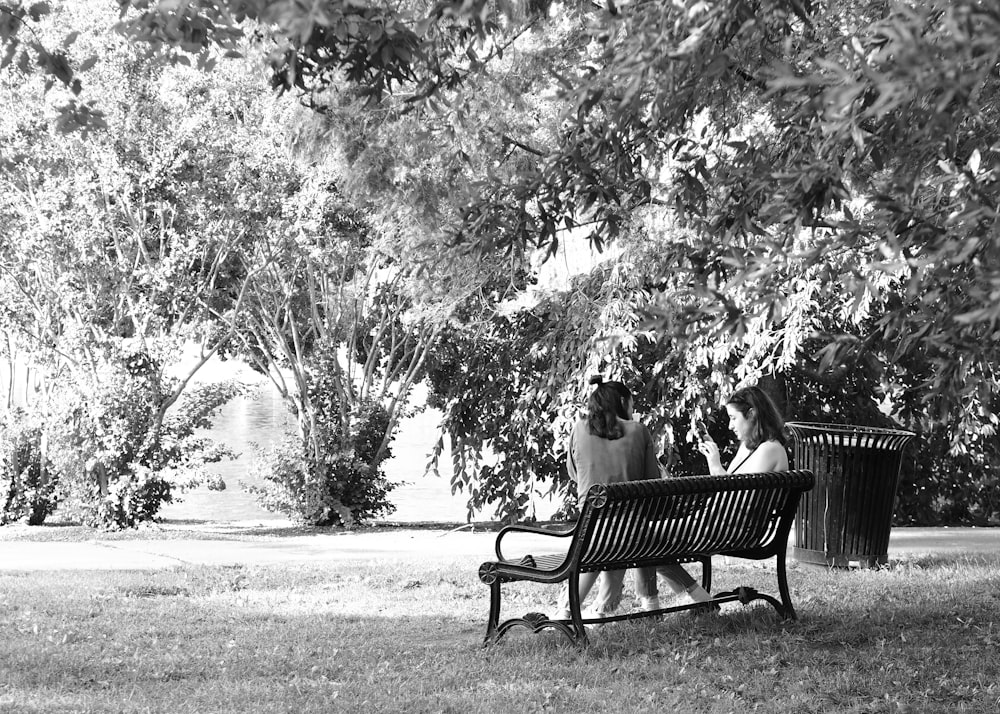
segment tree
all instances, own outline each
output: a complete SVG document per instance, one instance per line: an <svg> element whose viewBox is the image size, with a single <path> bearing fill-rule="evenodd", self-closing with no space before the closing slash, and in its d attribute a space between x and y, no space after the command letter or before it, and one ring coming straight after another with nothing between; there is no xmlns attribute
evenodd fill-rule
<svg viewBox="0 0 1000 714"><path fill-rule="evenodd" d="M744 377L793 366L806 346L821 372L865 364L876 370L891 413L906 422L918 402L927 419L946 425L956 454L995 430L997 307L993 295L999 275L996 234L996 72L1000 17L995 7L970 0L931 3L775 0L762 2L561 4L463 3L373 5L334 3L304 7L288 2L206 0L181 6L122 1L121 32L171 60L209 63L251 31L267 38L273 86L295 93L320 114L332 117L364 100L370 125L340 134L355 175L379 179L386 193L412 191L417 182L397 181L414 160L378 162L384 127L425 126L424 134L444 145L423 168L455 194L428 218L440 228L426 235L485 255L507 250L519 261L537 246L546 251L581 231L599 248L612 241L658 236L660 276L652 276L643 325L652 341L685 356L718 348L739 362ZM545 97L540 112L505 112L483 104L517 106L518 96ZM823 312L843 317L824 325Z"/></svg>
<svg viewBox="0 0 1000 714"><path fill-rule="evenodd" d="M991 397L997 388L996 309L992 294L997 281L995 113L998 18L997 9L976 2L876 3L730 0L715 4L609 3L603 7L566 4L556 21L478 4L481 21L460 15L455 44L421 43L411 62L397 57L397 68L414 72L403 92L444 104L443 114L459 117L483 88L477 83L505 61L499 48L511 53L528 42L524 24L568 22L581 33L563 52L538 53L560 112L542 144L505 134L514 171L486 171L451 227L456 237L479 249L548 247L583 224L598 247L624 234L646 232L648 220L684 235L657 243L669 289L650 290L648 327L663 335L672 350L688 355L718 345L742 362L745 377L796 363L797 350L808 344L821 370L875 362L892 410L905 421L915 397L931 420L949 425L951 446L959 451L995 428ZM328 106L322 74L305 74L310 101L324 111ZM818 316L823 312L844 315L824 334ZM472 41L473 54L455 52L461 41ZM335 47L341 40L335 31L321 36ZM427 26L444 33L447 23L432 19Z"/></svg>
<svg viewBox="0 0 1000 714"><path fill-rule="evenodd" d="M422 377L423 362L440 324L421 312L401 287L407 270L391 258L360 214L342 200L331 177L322 171L304 179L284 222L272 224L268 239L242 255L246 271L253 276L248 284L247 308L233 349L270 377L297 417L297 443L278 449L264 475L275 487L263 490L264 503L314 524L340 523L349 526L391 509L384 496L391 488L380 471L382 462L391 454L389 446L413 385Z"/></svg>
<svg viewBox="0 0 1000 714"><path fill-rule="evenodd" d="M80 33L75 30L65 33L56 44L48 42L36 27L52 12L49 2L26 3L21 0L1 0L0 5L0 48L4 49L0 62L0 71L14 67L21 75L28 75L35 71L44 77L44 90L46 95L57 81L63 90L58 100L56 127L63 132L79 131L86 136L91 130L105 128L104 114L93 101L81 100L83 86L80 76L96 64L98 55L90 54L78 60L70 57L70 51Z"/></svg>
<svg viewBox="0 0 1000 714"><path fill-rule="evenodd" d="M998 270L993 222L996 199L990 115L996 93L996 41L1000 27L995 9L976 3L749 3L737 1L687 7L638 2L596 14L589 37L601 51L583 61L565 85L567 127L561 145L512 183L492 182L484 200L470 203L460 230L468 239L536 244L557 240L563 221L594 220L594 240L603 241L620 233L644 206L671 212L692 240L670 243L665 261L690 279L690 310L681 317L652 314L658 330L681 336L713 330L720 340L743 333L757 319L779 328L799 277L812 272L841 307L880 316L860 342L848 332L827 335L823 366L842 363L873 338L897 343L896 357L927 352L934 369L917 385L937 420L955 419L958 433L992 427L988 395L996 389L995 314L991 292Z"/></svg>
<svg viewBox="0 0 1000 714"><path fill-rule="evenodd" d="M260 111L259 98L271 99L267 88L215 82L213 101L202 101L209 92L201 75L159 74L123 45L101 34L100 14L78 6L68 18L82 30L77 44L103 50L104 62L94 70L94 86L103 88L109 128L83 142L75 136L46 131L38 116L45 90L39 80L4 84L5 105L23 108L6 114L1 124L7 161L1 165L0 286L5 297L2 325L16 348L45 373L48 398L37 404L50 453L41 455L63 472L63 489L82 500L87 521L120 527L151 516L203 461L219 459L221 452L193 434L238 389L233 385L192 389L191 377L230 340L241 312L247 277L241 270L240 251L265 230L265 216L280 204L282 169L261 146L260 129L244 121L248 111ZM198 345L196 357L176 374L178 359L191 341ZM216 313L226 313L229 322L216 322Z"/></svg>
<svg viewBox="0 0 1000 714"><path fill-rule="evenodd" d="M378 465L388 456L389 443L427 349L447 313L451 293L474 289L482 267L442 281L433 266L442 251L423 232L432 221L405 222L422 208L413 201L371 220L342 195L343 176L330 168L338 163L338 152L319 147L321 155L292 160L287 149L301 143L300 153L308 153L311 143L295 132L315 130L304 122L296 127L294 113L276 110L270 130L277 147L244 130L244 112L259 112L231 93L223 99L216 85L220 74L234 83L230 68L237 62L223 57L203 80L180 69L165 70L140 52L132 60L154 75L144 90L153 100L149 117L141 101L132 128L172 117L179 102L200 119L181 123L182 136L170 136L150 160L142 147L132 151L140 164L165 165L166 178L146 179L142 196L133 202L132 226L143 226L148 210L169 226L171 234L199 231L202 238L218 238L234 249L217 263L219 286L201 294L201 306L221 328L199 328L210 349L240 353L273 378L299 418L299 442L280 458L295 468L281 471L297 484L293 490L321 493L304 508L313 522L352 522L381 511L385 489ZM245 155L222 141L212 146L220 160L215 166L200 161L202 153L218 136L220 129L201 122L219 119L227 131L235 124L246 147ZM124 283L111 279L97 302L121 301L115 289ZM254 41L232 46L233 54L255 54ZM170 107L161 107L163 85L172 86ZM188 44L168 60L186 65ZM358 496L343 492L347 481L355 484ZM164 325L169 332L184 325L180 321ZM297 479L314 479L319 491ZM229 197L233 184L242 192ZM104 136L87 140L102 145ZM365 205L378 205L370 194ZM100 65L93 72L111 71Z"/></svg>

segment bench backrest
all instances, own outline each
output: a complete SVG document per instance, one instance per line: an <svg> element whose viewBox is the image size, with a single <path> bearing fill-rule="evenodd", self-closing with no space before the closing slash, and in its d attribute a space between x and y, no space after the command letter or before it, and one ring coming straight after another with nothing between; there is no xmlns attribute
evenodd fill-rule
<svg viewBox="0 0 1000 714"><path fill-rule="evenodd" d="M729 554L753 558L768 558L785 545L800 495L814 486L812 471L798 470L785 472L685 477L596 485L588 491L570 551L577 551L581 570L617 562L628 568L673 557L682 558Z"/></svg>

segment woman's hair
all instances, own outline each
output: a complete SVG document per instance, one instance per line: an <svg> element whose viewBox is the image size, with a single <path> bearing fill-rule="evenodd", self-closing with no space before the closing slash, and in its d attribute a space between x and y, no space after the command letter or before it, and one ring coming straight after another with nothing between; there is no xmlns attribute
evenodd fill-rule
<svg viewBox="0 0 1000 714"><path fill-rule="evenodd" d="M739 411L750 425L749 439L745 442L747 447L752 450L765 441L775 440L784 445L786 441L784 425L784 420L773 401L768 394L755 386L740 389L733 393L726 403Z"/></svg>
<svg viewBox="0 0 1000 714"><path fill-rule="evenodd" d="M590 433L599 437L607 439L617 439L624 435L624 431L617 419L628 420L626 405L632 398L631 392L623 383L616 381L604 382L600 374L590 378L589 383L598 385L591 394L588 403L588 409L587 422Z"/></svg>

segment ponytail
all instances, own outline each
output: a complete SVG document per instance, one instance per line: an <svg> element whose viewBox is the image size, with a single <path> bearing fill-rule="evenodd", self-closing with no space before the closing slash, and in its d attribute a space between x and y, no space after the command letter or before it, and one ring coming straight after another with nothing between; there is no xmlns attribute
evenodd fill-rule
<svg viewBox="0 0 1000 714"><path fill-rule="evenodd" d="M596 436L611 440L618 439L624 435L624 430L618 419L627 419L626 404L632 397L631 393L625 385L617 381L604 382L602 375L596 375L590 378L589 383L597 385L591 394L588 403L588 414L586 419L590 433Z"/></svg>

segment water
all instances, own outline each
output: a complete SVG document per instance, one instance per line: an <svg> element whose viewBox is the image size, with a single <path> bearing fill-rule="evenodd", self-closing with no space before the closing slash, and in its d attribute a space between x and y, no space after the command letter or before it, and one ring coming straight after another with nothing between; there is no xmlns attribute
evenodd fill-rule
<svg viewBox="0 0 1000 714"><path fill-rule="evenodd" d="M250 465L254 455L254 445L265 448L277 442L283 433L294 430L294 421L277 392L269 382L261 382L256 395L237 398L225 405L213 428L205 434L226 444L240 455L237 459L209 465L211 471L221 476L228 486L224 491L212 491L204 486L182 495L183 502L161 508L160 517L170 520L251 521L273 520L283 516L261 509L240 483L262 486L264 481L251 477ZM385 472L390 482L401 484L388 495L398 510L380 520L409 523L426 521L454 523L464 523L467 519L465 494L452 495L450 488L450 456L447 452L442 456L439 475L423 474L437 436L436 427L441 413L429 409L403 421L392 447L393 455L385 464ZM538 502L538 516L547 517L555 508L551 503ZM474 519L488 519L492 512L485 515L477 513Z"/></svg>

